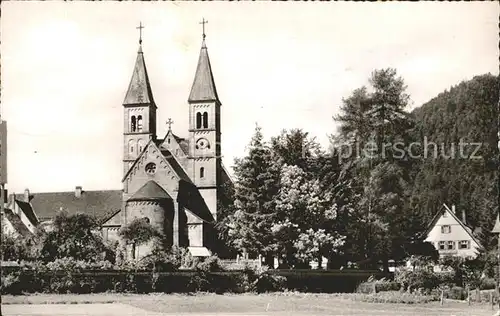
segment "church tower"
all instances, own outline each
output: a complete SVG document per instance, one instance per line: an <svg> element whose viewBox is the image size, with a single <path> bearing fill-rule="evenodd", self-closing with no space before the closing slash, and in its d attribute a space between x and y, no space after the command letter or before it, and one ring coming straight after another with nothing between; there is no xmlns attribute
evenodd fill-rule
<svg viewBox="0 0 500 316"><path fill-rule="evenodd" d="M217 219L217 203L221 171L221 117L220 112L221 104L217 94L205 40L205 33L203 28L203 39L194 80L188 100L189 108L189 153L191 178L198 188L214 218ZM203 26L207 23L204 19L202 22Z"/></svg>
<svg viewBox="0 0 500 316"><path fill-rule="evenodd" d="M157 107L154 101L147 72L142 49L142 23L138 28L140 31L139 48L131 80L123 103L124 116L123 146L124 150L123 163L123 174L125 175L131 166L143 150L151 138L156 139L156 113Z"/></svg>

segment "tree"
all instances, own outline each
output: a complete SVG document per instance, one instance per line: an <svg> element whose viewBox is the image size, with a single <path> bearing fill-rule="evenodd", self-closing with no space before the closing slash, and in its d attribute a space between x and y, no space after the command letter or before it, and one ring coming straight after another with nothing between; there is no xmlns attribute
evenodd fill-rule
<svg viewBox="0 0 500 316"><path fill-rule="evenodd" d="M55 218L53 222L53 229L45 233L41 236L41 248L40 253L42 260L47 262L59 258L71 257L77 260L82 260L95 262L103 258L103 254L109 250L104 244L99 232L97 221L91 216L84 214L67 215L66 213L60 213Z"/></svg>
<svg viewBox="0 0 500 316"><path fill-rule="evenodd" d="M3 231L2 234L2 241L1 246L2 256L3 260L8 261L14 261L31 260L36 258L33 253L36 241L36 236L16 236L12 234L8 234Z"/></svg>
<svg viewBox="0 0 500 316"><path fill-rule="evenodd" d="M320 265L323 256L330 258L333 252L337 252L343 244L343 238L335 231L336 207L329 196L330 192L324 192L320 190L320 181L313 179L308 179L307 173L297 166L289 166L285 165L281 174L281 187L276 200L276 211L275 222L272 228L275 238L276 252L285 254L289 262L292 254L303 261L319 260Z"/></svg>
<svg viewBox="0 0 500 316"><path fill-rule="evenodd" d="M228 235L234 247L240 251L251 255L264 254L268 265L272 265L272 258L275 247L272 245L273 237L271 233L272 219L275 212L275 197L279 188L279 168L273 162L270 148L264 142L260 127L257 126L249 147L249 152L246 157L236 160L234 169L236 177L235 190L235 212L228 218Z"/></svg>
<svg viewBox="0 0 500 316"><path fill-rule="evenodd" d="M152 226L146 218L136 218L126 225L121 228L119 232L119 236L123 238L127 242L133 245L134 250L132 253L134 259L135 257L135 248L150 241L155 237L160 237L160 233Z"/></svg>
<svg viewBox="0 0 500 316"><path fill-rule="evenodd" d="M402 78L398 77L395 69L388 68L372 72L369 82L370 90L365 87L355 90L350 97L344 99L340 114L334 118L340 123L339 138L332 137L332 143L349 145L354 154L344 158L351 180L351 202L354 207L352 212L344 219L349 222L347 229L349 238L346 243L353 258L361 259L365 253L363 260L373 264L382 259L387 269L389 257L400 257L402 253L401 247L419 226L412 222L417 220L409 210L408 204L410 173L407 143L413 124L411 115L404 111L409 98L405 91L406 87ZM366 145L375 140L375 152L368 152ZM393 145L397 141L402 141L404 146L397 151ZM407 236L401 236L402 228L410 229ZM353 149L353 145L360 146Z"/></svg>
<svg viewBox="0 0 500 316"><path fill-rule="evenodd" d="M215 227L217 234L217 239L215 251L220 258L235 258L237 251L232 244L229 232L230 223L232 219L231 216L236 212L235 201L235 189L233 184L228 181L222 184L220 194L217 203L217 220Z"/></svg>

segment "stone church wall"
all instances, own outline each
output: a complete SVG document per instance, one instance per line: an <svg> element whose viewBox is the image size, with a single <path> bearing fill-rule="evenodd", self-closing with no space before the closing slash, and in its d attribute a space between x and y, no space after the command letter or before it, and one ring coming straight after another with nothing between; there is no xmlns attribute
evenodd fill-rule
<svg viewBox="0 0 500 316"><path fill-rule="evenodd" d="M169 241L171 244L172 228L174 213L174 204L170 201L162 203L145 201L143 202L139 201L133 202L128 202L126 207L127 209L127 215L128 217L127 222L129 223L137 218L148 218L151 225L163 233L170 239Z"/></svg>

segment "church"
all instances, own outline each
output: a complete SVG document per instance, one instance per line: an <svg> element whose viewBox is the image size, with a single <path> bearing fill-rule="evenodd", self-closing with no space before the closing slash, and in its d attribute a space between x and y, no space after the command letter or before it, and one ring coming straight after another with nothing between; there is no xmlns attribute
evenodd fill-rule
<svg viewBox="0 0 500 316"><path fill-rule="evenodd" d="M143 219L165 235L167 244L188 248L193 256L208 256L216 245L216 233L214 229L218 211L218 203L223 193L223 185L233 185L230 177L221 160L221 101L219 100L203 31L203 37L194 79L185 104L189 122L187 138L182 138L173 133L171 119L167 122L169 126L168 132L162 137L157 134L157 113L158 106L155 102L148 75L142 44L142 34L139 41L139 47L129 86L123 100L123 156L121 162L123 166L122 190L85 191L79 186L72 192L31 193L28 189L18 199L15 194L9 198L11 207L21 203L28 203L41 221L50 221L58 211L65 211L70 214L81 212L89 213L99 219L104 239L110 241L119 240L119 229L135 219ZM139 31L144 27L140 24Z"/></svg>

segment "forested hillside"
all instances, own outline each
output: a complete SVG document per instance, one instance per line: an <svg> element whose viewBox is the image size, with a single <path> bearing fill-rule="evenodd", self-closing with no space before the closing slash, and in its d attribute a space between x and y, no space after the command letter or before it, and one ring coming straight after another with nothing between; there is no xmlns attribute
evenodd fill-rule
<svg viewBox="0 0 500 316"><path fill-rule="evenodd" d="M269 265L276 256L283 267L299 267L308 262L327 257L331 268L349 266L349 262L356 262L359 267L370 268L382 263L387 269L389 259L402 260L425 251L431 245L423 243L426 230L431 219L443 203L454 205L459 212L466 211L467 223L472 226L487 248L491 247L492 240L490 232L497 209L496 168L497 164L496 126L499 78L491 75L482 75L451 88L410 113L405 110L410 99L404 79L398 75L395 69L374 70L368 79L369 85L354 90L351 95L342 100L339 114L333 118L340 128L331 135L332 148L323 148L303 130L290 130L266 140L258 126L250 142L248 154L235 162L235 188L231 195L235 203L226 205L219 225L220 237L236 251L263 255Z"/></svg>
<svg viewBox="0 0 500 316"><path fill-rule="evenodd" d="M474 77L471 81L463 82L440 94L428 102L413 111L416 125L415 129L416 137L423 142L424 137L440 146L443 144L447 154L451 152L453 143L457 154L459 141L482 144L476 155L481 155L483 159L470 159L458 157L453 159L440 158L436 159L422 159L419 164L415 166L411 204L415 211L422 213L425 220L429 221L442 203L455 204L458 210L466 210L467 221L476 231L487 245L490 241L489 233L496 215L498 205L497 176L497 104L499 97L499 77L488 74ZM464 151L473 150L477 146L467 146Z"/></svg>

